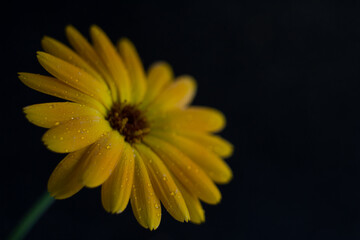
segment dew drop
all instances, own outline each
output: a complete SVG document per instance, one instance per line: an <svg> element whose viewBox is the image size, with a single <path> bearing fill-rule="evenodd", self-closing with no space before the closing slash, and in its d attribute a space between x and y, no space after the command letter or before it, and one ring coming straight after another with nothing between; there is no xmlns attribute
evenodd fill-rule
<svg viewBox="0 0 360 240"><path fill-rule="evenodd" d="M170 195L173 196L176 194L172 191L171 193L170 191Z"/></svg>
<svg viewBox="0 0 360 240"><path fill-rule="evenodd" d="M52 109L54 108L54 105L49 105L49 108Z"/></svg>
<svg viewBox="0 0 360 240"><path fill-rule="evenodd" d="M62 141L63 139L63 137L58 138Z"/></svg>
<svg viewBox="0 0 360 240"><path fill-rule="evenodd" d="M108 145L107 144L106 149L110 149L111 147L112 146Z"/></svg>
<svg viewBox="0 0 360 240"><path fill-rule="evenodd" d="M154 206L157 210L160 206L156 203L155 202Z"/></svg>
<svg viewBox="0 0 360 240"><path fill-rule="evenodd" d="M56 123L55 121L55 126L57 126L61 123L58 121Z"/></svg>

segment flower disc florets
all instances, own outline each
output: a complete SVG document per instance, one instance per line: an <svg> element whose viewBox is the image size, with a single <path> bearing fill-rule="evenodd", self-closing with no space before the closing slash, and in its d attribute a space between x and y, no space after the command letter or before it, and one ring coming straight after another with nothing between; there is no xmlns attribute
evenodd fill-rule
<svg viewBox="0 0 360 240"><path fill-rule="evenodd" d="M150 131L149 125L144 115L140 110L136 108L136 106L118 103L113 105L113 106L109 112L107 119L113 129L117 130L120 134L124 136L126 141L132 144L135 143L140 143L145 135Z"/></svg>

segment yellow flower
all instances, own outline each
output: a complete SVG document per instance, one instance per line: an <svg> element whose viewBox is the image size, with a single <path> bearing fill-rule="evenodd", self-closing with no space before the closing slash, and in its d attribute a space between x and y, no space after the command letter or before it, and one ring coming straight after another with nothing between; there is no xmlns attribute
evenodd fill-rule
<svg viewBox="0 0 360 240"><path fill-rule="evenodd" d="M189 106L195 95L196 83L192 77L184 75L174 79L171 67L165 61L153 64L146 74L136 49L128 39L121 39L116 48L102 30L95 25L90 28L92 45L73 26L68 26L65 31L73 50L53 38L45 37L41 40L45 52L37 52L38 61L53 77L29 73L20 73L19 78L27 86L43 93L67 100L70 102L56 102L32 105L24 108L27 119L35 125L49 129L41 139L49 149L55 152L68 154L58 165L50 177L48 184L48 190L55 199L64 199L70 197L85 187L91 188L101 186L102 203L107 212L122 213L130 200L133 212L138 222L144 227L152 230L158 228L161 217L161 203L176 220L184 222L202 223L205 218L200 200L211 205L220 202L221 195L215 183L221 184L229 182L233 176L231 170L222 158L230 157L233 147L229 142L214 134L225 127L225 117L218 111L208 107Z"/></svg>

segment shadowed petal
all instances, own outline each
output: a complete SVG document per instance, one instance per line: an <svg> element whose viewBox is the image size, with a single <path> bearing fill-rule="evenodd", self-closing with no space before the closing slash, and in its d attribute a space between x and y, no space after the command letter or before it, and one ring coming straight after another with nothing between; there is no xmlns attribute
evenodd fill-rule
<svg viewBox="0 0 360 240"><path fill-rule="evenodd" d="M182 222L186 221L187 222L190 218L186 205L181 192L179 190L166 166L165 166L163 162L151 149L146 146L142 144L137 144L135 147L139 152L147 167L149 175L154 187L156 193L167 210L175 219Z"/></svg>
<svg viewBox="0 0 360 240"><path fill-rule="evenodd" d="M152 136L148 135L144 137L144 141L164 162L169 169L185 187L198 196L202 200L207 203L212 204L218 203L221 199L221 194L217 187L201 168L192 161L184 154L179 150L170 144L159 138Z"/></svg>
<svg viewBox="0 0 360 240"><path fill-rule="evenodd" d="M229 166L220 158L218 156L197 143L179 135L161 131L152 131L151 134L160 138L168 142L177 148L188 156L192 160L202 168L211 179L217 183L226 183L230 181L232 177L232 172Z"/></svg>
<svg viewBox="0 0 360 240"><path fill-rule="evenodd" d="M132 187L133 183L134 169L135 164L134 157L134 153L131 147L128 143L125 143L123 152L118 163L116 167L108 179L104 183L102 186L102 190L101 194L102 198L102 203L106 211L113 213L120 213L124 211L129 201Z"/></svg>
<svg viewBox="0 0 360 240"><path fill-rule="evenodd" d="M84 185L88 187L96 187L100 185L110 176L118 162L122 153L124 145L124 137L120 135L118 131L113 130L105 134L95 143L91 145L86 153L83 158L84 158L81 163L83 171L81 175L81 180Z"/></svg>
<svg viewBox="0 0 360 240"><path fill-rule="evenodd" d="M70 197L75 194L82 189L84 185L80 181L78 176L79 170L79 163L83 155L87 148L85 148L80 150L70 153L59 163L51 175L48 182L48 190L51 196L57 199L64 199Z"/></svg>
<svg viewBox="0 0 360 240"><path fill-rule="evenodd" d="M161 218L161 207L160 202L154 190L147 170L142 158L140 156L135 150L135 167L134 182L131 197L131 205L135 216L137 220L144 228L148 228L151 230L155 230L159 226Z"/></svg>

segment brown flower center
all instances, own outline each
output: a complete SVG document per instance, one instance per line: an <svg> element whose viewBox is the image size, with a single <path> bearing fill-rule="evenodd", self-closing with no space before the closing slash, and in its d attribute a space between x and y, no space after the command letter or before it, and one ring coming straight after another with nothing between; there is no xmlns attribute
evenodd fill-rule
<svg viewBox="0 0 360 240"><path fill-rule="evenodd" d="M145 135L150 131L149 125L145 117L140 110L138 110L135 106L131 105L121 104L114 104L109 113L106 119L108 120L112 128L116 130L125 137L125 141L131 144L136 143L140 143Z"/></svg>

